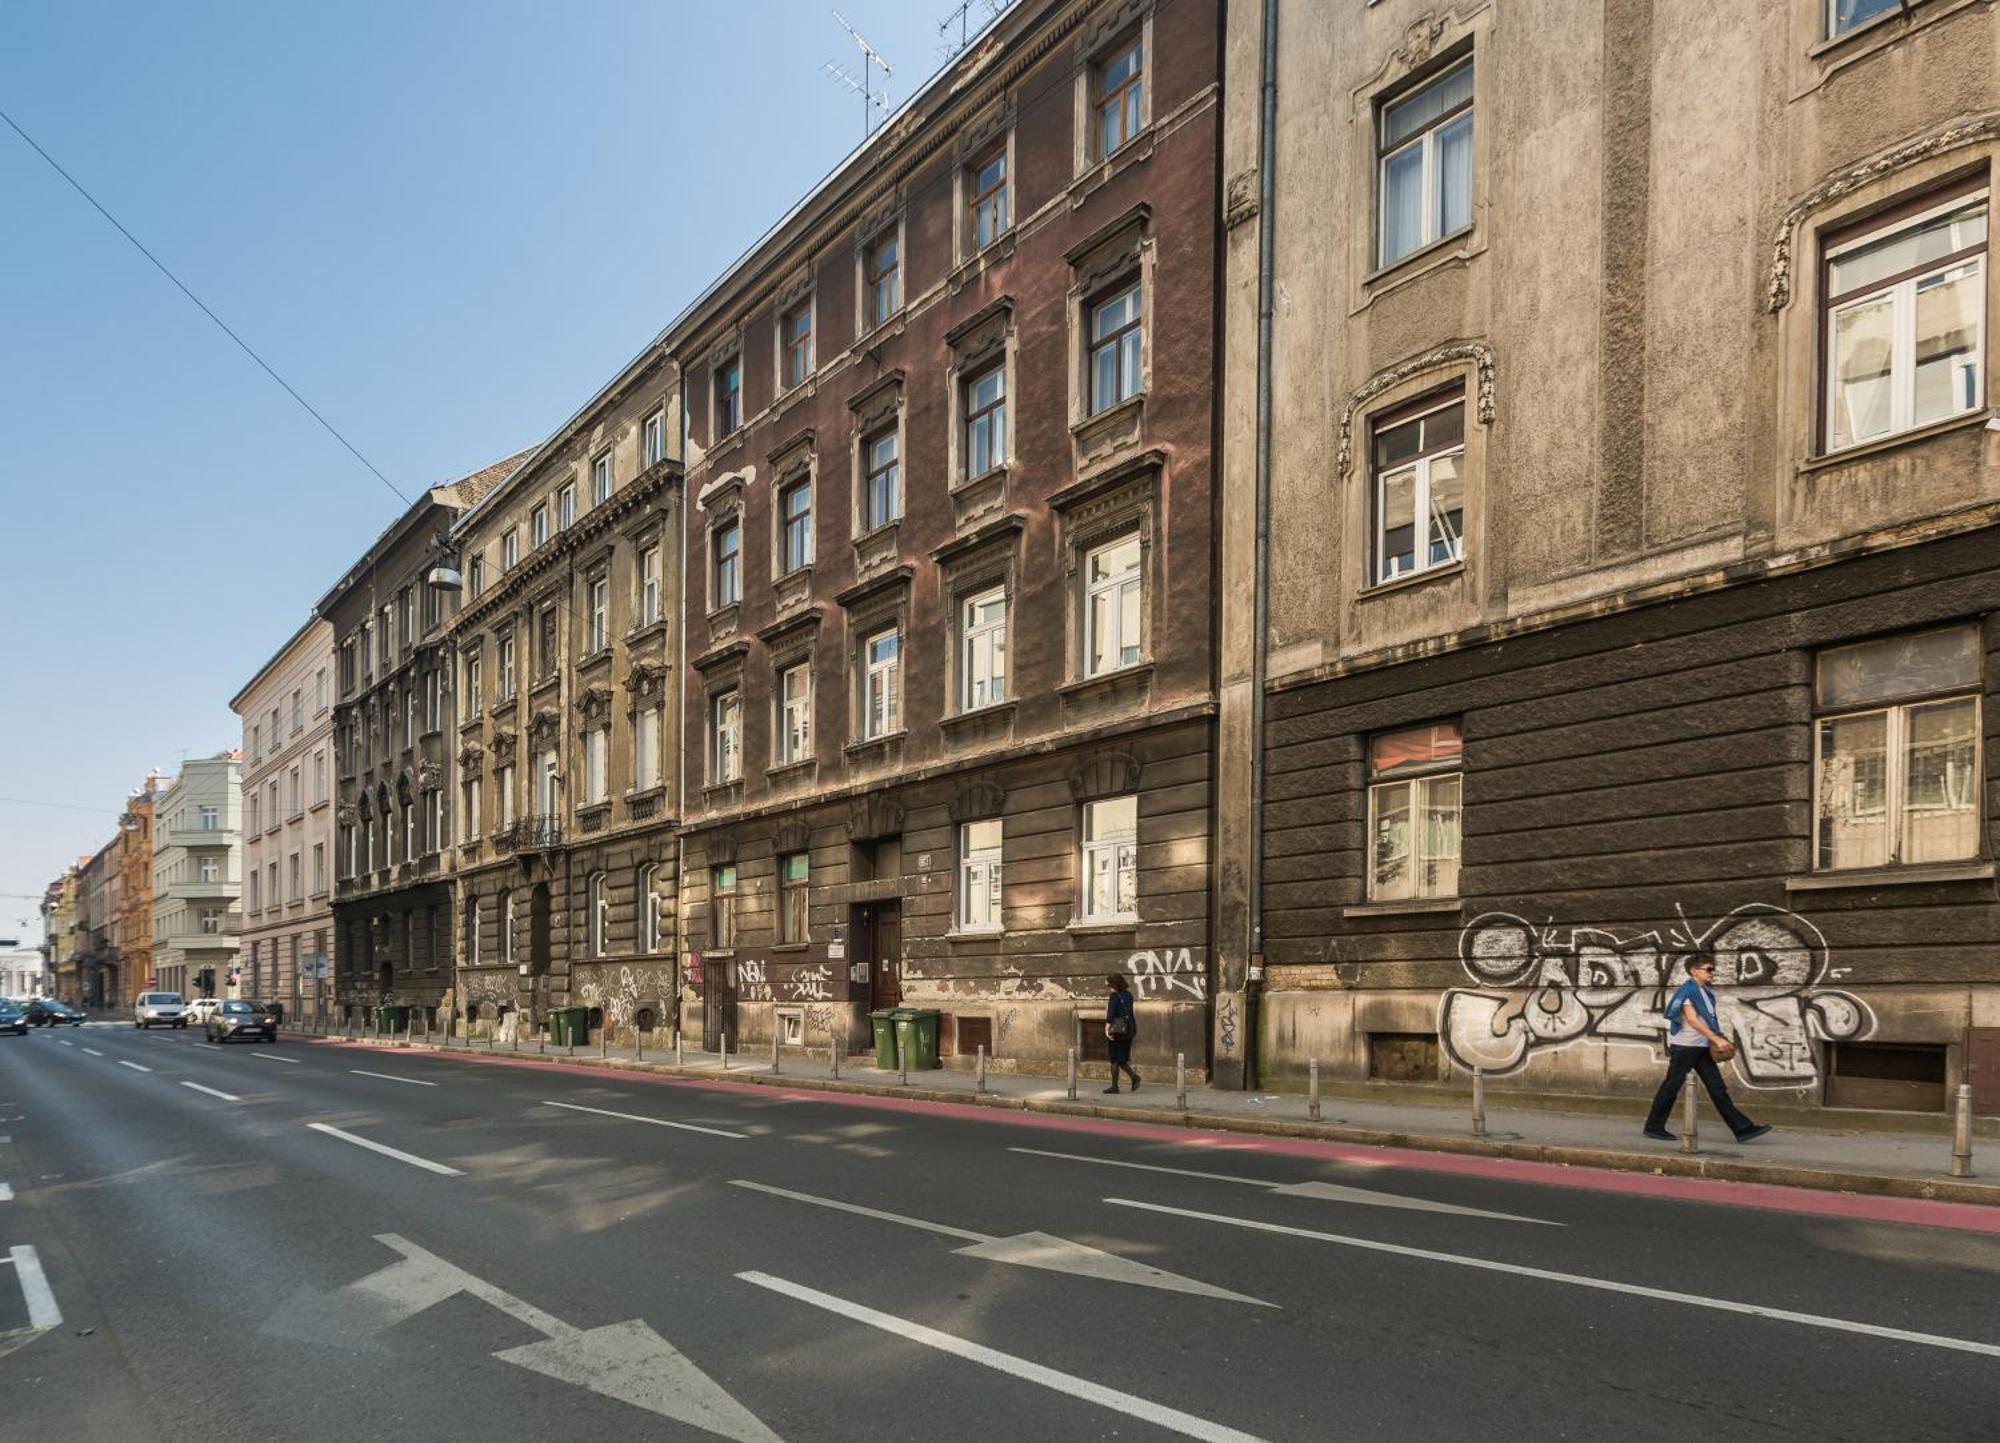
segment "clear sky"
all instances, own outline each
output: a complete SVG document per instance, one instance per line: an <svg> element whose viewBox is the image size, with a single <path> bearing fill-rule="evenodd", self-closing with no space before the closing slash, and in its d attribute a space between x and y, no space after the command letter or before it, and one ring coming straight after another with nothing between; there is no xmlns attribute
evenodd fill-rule
<svg viewBox="0 0 2000 1443"><path fill-rule="evenodd" d="M858 52L823 0L240 0L9 0L0 7L0 105L409 495L532 444L563 420L860 139L861 102L819 71L830 58L858 70ZM237 744L229 701L401 505L6 128L0 130L0 795L99 811L0 802L0 938L38 939L35 899L64 864L108 841L124 797L148 771ZM893 64L892 96L904 99L942 63L938 27L956 0L839 0L839 9Z"/></svg>

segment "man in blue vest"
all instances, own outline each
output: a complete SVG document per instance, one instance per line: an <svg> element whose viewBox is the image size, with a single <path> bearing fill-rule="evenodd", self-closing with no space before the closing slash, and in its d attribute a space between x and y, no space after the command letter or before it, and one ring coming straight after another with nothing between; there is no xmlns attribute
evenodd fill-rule
<svg viewBox="0 0 2000 1443"><path fill-rule="evenodd" d="M1733 1104L1716 1061L1734 1055L1735 1047L1720 1034L1712 985L1714 968L1712 958L1700 957L1687 964L1688 979L1673 994L1665 1010L1668 1027L1668 1072L1657 1092L1644 1128L1645 1137L1666 1141L1678 1140L1665 1126L1690 1069L1699 1076L1715 1108L1740 1143L1768 1134L1771 1126L1753 1122Z"/></svg>

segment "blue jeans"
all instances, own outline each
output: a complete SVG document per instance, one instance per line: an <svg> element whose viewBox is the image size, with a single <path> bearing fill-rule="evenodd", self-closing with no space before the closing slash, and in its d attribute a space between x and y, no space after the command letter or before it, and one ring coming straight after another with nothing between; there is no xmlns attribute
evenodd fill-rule
<svg viewBox="0 0 2000 1443"><path fill-rule="evenodd" d="M1646 1124L1647 1130L1661 1130L1665 1128L1689 1071L1693 1071L1699 1076L1718 1114L1738 1138L1756 1126L1732 1101L1719 1069L1707 1046L1683 1047L1670 1045L1668 1071L1656 1094Z"/></svg>

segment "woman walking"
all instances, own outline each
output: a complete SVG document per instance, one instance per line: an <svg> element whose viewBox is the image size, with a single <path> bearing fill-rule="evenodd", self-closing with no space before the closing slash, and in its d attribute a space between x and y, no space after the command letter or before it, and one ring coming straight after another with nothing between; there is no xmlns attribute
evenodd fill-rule
<svg viewBox="0 0 2000 1443"><path fill-rule="evenodd" d="M1121 974L1112 974L1109 980L1110 993L1107 1005L1105 1028L1111 1066L1111 1085L1103 1091L1115 1095L1120 1091L1119 1076L1121 1070L1130 1077L1130 1090L1136 1092L1140 1085L1140 1076L1131 1066L1129 1060L1133 1041L1136 1036L1136 1019L1133 1000L1126 978Z"/></svg>

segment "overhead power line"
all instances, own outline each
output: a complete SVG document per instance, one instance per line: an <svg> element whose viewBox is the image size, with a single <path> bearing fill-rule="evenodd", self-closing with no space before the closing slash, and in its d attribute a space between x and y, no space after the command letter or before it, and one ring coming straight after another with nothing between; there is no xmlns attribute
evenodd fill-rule
<svg viewBox="0 0 2000 1443"><path fill-rule="evenodd" d="M0 108L0 118L112 226L298 404L406 506L411 500L235 331L5 111Z"/></svg>

